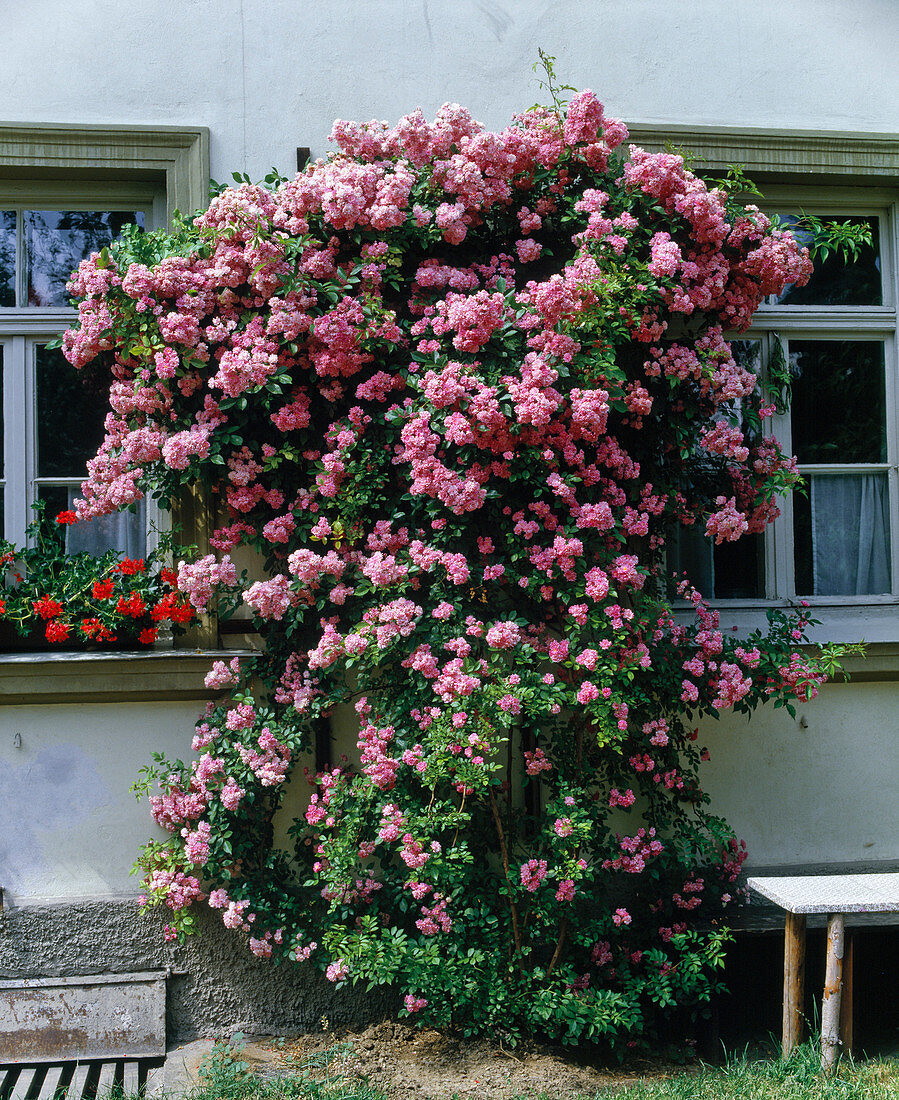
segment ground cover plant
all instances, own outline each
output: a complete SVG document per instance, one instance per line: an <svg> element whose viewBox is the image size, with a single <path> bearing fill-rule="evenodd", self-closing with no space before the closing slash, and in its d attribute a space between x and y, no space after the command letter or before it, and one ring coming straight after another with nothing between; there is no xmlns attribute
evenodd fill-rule
<svg viewBox="0 0 899 1100"><path fill-rule="evenodd" d="M222 596L241 599L266 641L264 654L214 667L206 682L223 693L198 722L189 763L161 761L146 776L154 817L171 838L145 847L146 904L164 907L169 938L193 932L195 906L205 899L261 958L318 966L331 982L397 987L405 1013L434 1027L635 1043L672 1007L701 1005L715 990L724 944L719 918L734 901L744 849L702 793L697 717L811 696L837 656L801 650L808 610L772 614L767 634L728 638L698 592L681 584L686 610L675 615L665 550L676 528L697 527L715 545L763 530L798 475L765 426L774 406L759 377L723 334L745 330L762 298L810 276L809 255L756 208L691 173L681 156L626 148L627 130L586 90L565 104L552 86L553 106L525 111L500 133L488 133L458 104L388 124L335 123L336 153L294 177L220 189L207 211L164 234L134 232L82 264L72 283L80 315L63 348L75 368L111 379L107 438L90 467L77 517L99 516L151 493L169 506L189 487L203 486L218 520L210 554L178 566L178 588L200 613ZM288 851L273 844L272 819L318 725L347 703L358 713L358 756L311 776L308 809L294 822ZM265 576L241 581L229 556L242 545L260 552Z"/></svg>

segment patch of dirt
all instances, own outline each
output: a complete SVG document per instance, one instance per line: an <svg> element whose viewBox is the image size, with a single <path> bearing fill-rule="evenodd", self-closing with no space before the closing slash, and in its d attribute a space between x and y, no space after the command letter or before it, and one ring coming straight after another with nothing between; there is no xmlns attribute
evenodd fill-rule
<svg viewBox="0 0 899 1100"><path fill-rule="evenodd" d="M263 1051L283 1064L290 1060L298 1061L343 1043L350 1048L344 1060L346 1070L379 1088L392 1100L448 1100L455 1095L466 1100L507 1100L517 1096L536 1097L545 1092L561 1100L583 1095L592 1096L598 1089L614 1091L616 1086L648 1076L658 1079L684 1071L684 1066L633 1063L626 1068L594 1067L582 1055L557 1048L529 1044L511 1049L479 1039L463 1039L432 1030L421 1030L393 1022L382 1022L362 1030L338 1028L288 1039L253 1043L241 1055L250 1062L267 1060Z"/></svg>

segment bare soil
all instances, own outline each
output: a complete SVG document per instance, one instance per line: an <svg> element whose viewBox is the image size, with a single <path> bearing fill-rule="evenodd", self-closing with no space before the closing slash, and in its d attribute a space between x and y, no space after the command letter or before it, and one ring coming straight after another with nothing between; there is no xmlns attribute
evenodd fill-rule
<svg viewBox="0 0 899 1100"><path fill-rule="evenodd" d="M613 1094L622 1084L648 1076L658 1079L673 1073L684 1073L684 1066L635 1062L625 1067L591 1066L580 1052L529 1044L513 1049L479 1039L461 1039L432 1030L419 1030L399 1023L383 1022L362 1030L334 1029L283 1040L252 1043L243 1053L243 1058L252 1063L257 1056L299 1060L343 1043L348 1046L345 1069L376 1086L392 1100L448 1100L455 1096L469 1100L510 1100L514 1097L538 1097L547 1092L555 1100L594 1095L598 1089Z"/></svg>

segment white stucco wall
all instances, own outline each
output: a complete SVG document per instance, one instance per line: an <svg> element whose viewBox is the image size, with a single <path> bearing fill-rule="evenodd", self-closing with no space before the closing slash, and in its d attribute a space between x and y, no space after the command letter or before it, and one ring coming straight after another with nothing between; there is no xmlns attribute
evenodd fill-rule
<svg viewBox="0 0 899 1100"><path fill-rule="evenodd" d="M748 846L748 865L763 866L899 860L899 754L896 750L896 717L899 712L899 683L825 684L816 699L797 706L795 721L782 709L760 708L748 723L733 716L719 723L705 722L700 728L700 741L710 749L710 761L704 765L704 785L712 800L711 810L726 819Z"/></svg>
<svg viewBox="0 0 899 1100"><path fill-rule="evenodd" d="M154 751L166 752L171 759L188 759L194 724L203 704L190 701L174 703L59 704L0 707L0 886L14 901L138 893L138 879L128 875L141 845L152 835L165 836L154 825L146 803L138 805L129 788Z"/></svg>
<svg viewBox="0 0 899 1100"><path fill-rule="evenodd" d="M3 5L3 64L0 68L0 113L9 121L209 126L213 177L224 180L236 169L258 178L273 165L285 172L294 170L296 145L311 146L314 156L324 154L333 118L393 120L419 105L429 113L446 101L461 101L486 125L497 127L542 96L531 71L539 46L555 57L562 82L595 90L611 113L631 121L876 131L896 131L899 73L895 61L899 8L894 0L700 0L209 0L8 0Z"/></svg>
<svg viewBox="0 0 899 1100"><path fill-rule="evenodd" d="M189 701L176 703L71 704L7 706L0 709L0 885L16 903L137 893L139 882L128 874L140 846L155 831L145 802L139 806L128 790L154 749L186 759L199 704ZM704 722L699 740L712 752L703 774L714 812L725 818L748 844L752 866L899 860L899 755L895 750L895 715L899 701L899 683L862 683L826 686L815 701L799 706L795 722L784 710L762 709L750 721ZM310 789L301 771L314 763L311 758L299 760L276 823L276 838L289 850L287 829L308 803ZM355 755L350 710L335 722L334 753Z"/></svg>

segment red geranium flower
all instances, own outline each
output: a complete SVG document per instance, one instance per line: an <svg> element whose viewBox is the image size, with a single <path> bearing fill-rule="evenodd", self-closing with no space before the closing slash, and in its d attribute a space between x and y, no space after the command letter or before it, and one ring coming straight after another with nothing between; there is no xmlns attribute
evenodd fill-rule
<svg viewBox="0 0 899 1100"><path fill-rule="evenodd" d="M70 624L59 622L49 622L46 627L45 634L47 639L51 642L60 642L64 641L69 637L70 629Z"/></svg>
<svg viewBox="0 0 899 1100"><path fill-rule="evenodd" d="M132 593L128 598L120 597L116 606L116 611L120 613L134 618L138 618L144 614L146 610L146 605L141 597L138 593Z"/></svg>
<svg viewBox="0 0 899 1100"><path fill-rule="evenodd" d="M101 581L97 581L93 582L92 595L94 599L108 599L113 596L114 586L113 580L109 579Z"/></svg>
<svg viewBox="0 0 899 1100"><path fill-rule="evenodd" d="M46 620L51 619L59 615L63 612L63 605L48 595L45 595L36 601L32 601L33 608L36 613Z"/></svg>
<svg viewBox="0 0 899 1100"><path fill-rule="evenodd" d="M72 525L78 522L76 513L71 510L66 510L59 513L56 517L56 522L61 525Z"/></svg>
<svg viewBox="0 0 899 1100"><path fill-rule="evenodd" d="M179 603L179 593L171 593L162 597L157 604L152 607L150 614L154 621L163 621L167 619L177 623L187 623L194 617L194 610L189 603Z"/></svg>
<svg viewBox="0 0 899 1100"><path fill-rule="evenodd" d="M83 619L78 629L87 637L91 638L95 637L103 628L103 624L99 618L94 617Z"/></svg>
<svg viewBox="0 0 899 1100"><path fill-rule="evenodd" d="M150 645L156 641L158 634L158 628L154 627L150 627L141 631L138 639L141 644Z"/></svg>
<svg viewBox="0 0 899 1100"><path fill-rule="evenodd" d="M162 568L160 572L160 578L163 583L173 586L177 585L177 572L167 568Z"/></svg>
<svg viewBox="0 0 899 1100"><path fill-rule="evenodd" d="M145 563L144 559L131 559L125 558L116 566L116 570L124 575L135 575L145 571Z"/></svg>

